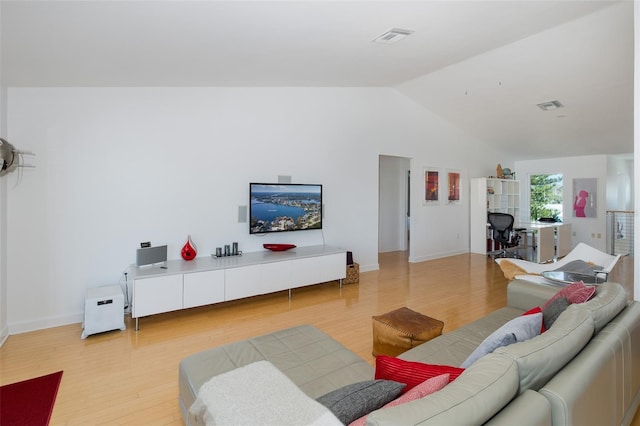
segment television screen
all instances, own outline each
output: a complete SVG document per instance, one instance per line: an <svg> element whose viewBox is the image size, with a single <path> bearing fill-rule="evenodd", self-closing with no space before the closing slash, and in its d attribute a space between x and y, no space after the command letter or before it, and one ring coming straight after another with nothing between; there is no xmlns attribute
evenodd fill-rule
<svg viewBox="0 0 640 426"><path fill-rule="evenodd" d="M250 234L317 229L322 229L322 185L316 184L282 184L250 183Z"/></svg>

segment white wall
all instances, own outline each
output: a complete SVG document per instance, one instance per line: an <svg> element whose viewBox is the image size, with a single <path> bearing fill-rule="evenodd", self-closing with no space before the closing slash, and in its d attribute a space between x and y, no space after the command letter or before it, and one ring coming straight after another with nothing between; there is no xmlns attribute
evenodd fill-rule
<svg viewBox="0 0 640 426"><path fill-rule="evenodd" d="M606 190L606 200L607 210L633 211L635 202L633 189L634 167L633 156L630 154L626 156L609 156L607 166L608 172Z"/></svg>
<svg viewBox="0 0 640 426"><path fill-rule="evenodd" d="M7 312L7 249L7 178L0 178L0 347L9 335ZM6 119L6 109L7 93L4 85L1 70L0 73L0 137L5 138L7 134L6 129L7 120ZM0 55L0 71L2 68L2 55ZM0 7L0 21L1 17L2 7Z"/></svg>
<svg viewBox="0 0 640 426"><path fill-rule="evenodd" d="M379 252L403 251L408 249L406 205L407 201L407 174L410 169L410 159L406 158L387 156L380 156L379 189L379 227L378 231L379 239Z"/></svg>
<svg viewBox="0 0 640 426"><path fill-rule="evenodd" d="M634 47L635 51L634 64L634 108L635 112L634 117L634 164L640 162L640 120L638 116L638 111L640 111L640 6L636 0L634 3ZM640 256L634 256L634 300L640 300ZM634 200L637 202L640 198L640 179L636 174L634 177ZM634 223L639 224L638 218L640 217L639 206L634 203ZM635 226L634 241L640 242L640 226Z"/></svg>
<svg viewBox="0 0 640 426"><path fill-rule="evenodd" d="M237 240L244 251L260 250L264 242L292 242L298 245L329 244L351 250L362 271L377 269L378 227L378 167L380 154L413 158L412 261L468 252L468 193L460 205L426 209L420 204L422 167L428 165L460 169L464 177L491 174L496 162L485 145L456 129L390 88L9 88L7 108L11 139L16 146L35 152L36 169L26 170L22 183L8 192L8 322L11 333L81 321L83 296L87 287L116 283L127 266L132 263L140 240L169 245L169 257L176 259L187 235L191 234L202 256L208 256L217 246ZM324 235L317 230L262 237L248 235L247 224L237 222L238 206L247 205L249 181L275 181L278 175L291 175L294 183L323 183L325 208ZM451 239L451 229L458 229L460 239Z"/></svg>
<svg viewBox="0 0 640 426"><path fill-rule="evenodd" d="M610 159L606 156L583 156L541 160L523 161L515 161L515 169L521 182L521 208L526 212L530 211L529 200L530 189L529 181L531 174L550 174L561 173L563 177L563 221L572 225L572 246L576 246L580 241L606 252L606 210L611 207L607 207L608 196L607 192L609 172L608 167ZM597 218L573 218L573 180L578 178L597 178Z"/></svg>

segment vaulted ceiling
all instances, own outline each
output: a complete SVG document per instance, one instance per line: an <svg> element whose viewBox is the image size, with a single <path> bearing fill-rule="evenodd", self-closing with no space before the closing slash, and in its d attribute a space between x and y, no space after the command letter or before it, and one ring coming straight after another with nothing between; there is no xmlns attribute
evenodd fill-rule
<svg viewBox="0 0 640 426"><path fill-rule="evenodd" d="M56 1L3 0L0 4L1 78L4 87L158 86L393 86L421 105L518 159L593 154L617 154L633 152L633 1L545 1L541 0L491 1L309 1L177 1ZM414 33L394 44L372 43L373 38L393 28L410 30ZM558 99L565 107L543 113L535 104Z"/></svg>

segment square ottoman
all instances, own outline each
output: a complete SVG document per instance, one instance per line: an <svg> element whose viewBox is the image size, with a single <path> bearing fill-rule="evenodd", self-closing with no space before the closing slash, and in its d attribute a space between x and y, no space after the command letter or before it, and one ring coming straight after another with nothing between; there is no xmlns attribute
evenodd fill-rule
<svg viewBox="0 0 640 426"><path fill-rule="evenodd" d="M441 321L414 311L406 307L402 307L393 311L377 316L372 316L373 330L373 350L372 352L374 356L381 355L396 356L435 337L441 335L444 323Z"/></svg>

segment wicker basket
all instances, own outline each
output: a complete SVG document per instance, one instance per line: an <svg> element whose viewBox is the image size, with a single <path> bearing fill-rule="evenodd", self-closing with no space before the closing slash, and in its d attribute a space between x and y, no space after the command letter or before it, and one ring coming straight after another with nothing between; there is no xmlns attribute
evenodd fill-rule
<svg viewBox="0 0 640 426"><path fill-rule="evenodd" d="M359 283L359 265L358 263L354 263L350 265L347 265L346 273L346 277L344 281L345 284Z"/></svg>

